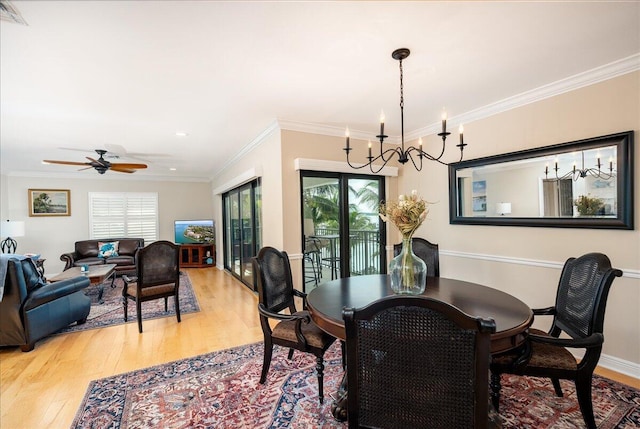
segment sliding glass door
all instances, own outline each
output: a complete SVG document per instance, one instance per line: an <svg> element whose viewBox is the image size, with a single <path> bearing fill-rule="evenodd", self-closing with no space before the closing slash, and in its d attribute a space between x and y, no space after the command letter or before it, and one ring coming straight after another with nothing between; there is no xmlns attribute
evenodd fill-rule
<svg viewBox="0 0 640 429"><path fill-rule="evenodd" d="M224 220L223 218L224 267L251 289L255 290L253 274L253 268L251 258L256 255L261 246L261 188L258 181L254 181L223 194L223 204Z"/></svg>
<svg viewBox="0 0 640 429"><path fill-rule="evenodd" d="M378 176L356 175L336 173L301 171L301 180L303 251L303 271L305 287L307 291L319 284L333 279L357 275L385 272L385 260L384 225L380 220L378 214L378 203L384 199L384 178Z"/></svg>

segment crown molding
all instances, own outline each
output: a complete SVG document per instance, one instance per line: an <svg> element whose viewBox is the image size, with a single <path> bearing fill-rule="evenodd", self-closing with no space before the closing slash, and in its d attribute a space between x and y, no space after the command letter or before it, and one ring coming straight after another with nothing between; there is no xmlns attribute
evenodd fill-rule
<svg viewBox="0 0 640 429"><path fill-rule="evenodd" d="M496 114L575 90L640 70L640 52L627 57L534 89L495 102L448 119L448 124L454 128L462 123L468 123L492 116ZM308 123L284 120L278 120L281 129L333 136L344 137L344 128ZM422 136L435 134L440 131L441 124L439 122L405 133L405 141L417 139ZM375 140L375 133L368 133L350 129L350 137L365 140ZM400 142L399 136L391 136L389 142Z"/></svg>

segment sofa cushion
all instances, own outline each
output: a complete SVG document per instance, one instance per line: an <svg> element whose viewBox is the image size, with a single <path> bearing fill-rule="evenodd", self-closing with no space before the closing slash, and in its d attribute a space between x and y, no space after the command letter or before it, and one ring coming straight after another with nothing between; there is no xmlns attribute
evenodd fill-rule
<svg viewBox="0 0 640 429"><path fill-rule="evenodd" d="M135 264L135 258L132 256L120 255L118 256L110 257L105 259L105 263L108 264L115 264L119 266L134 266Z"/></svg>
<svg viewBox="0 0 640 429"><path fill-rule="evenodd" d="M89 258L84 258L74 261L74 266L89 265L98 265L106 263L104 258L94 257L87 257Z"/></svg>
<svg viewBox="0 0 640 429"><path fill-rule="evenodd" d="M111 242L98 242L98 257L106 258L118 256L119 241L115 241Z"/></svg>
<svg viewBox="0 0 640 429"><path fill-rule="evenodd" d="M118 252L120 256L124 255L135 256L135 254L140 245L139 239L132 239L130 240L120 240L119 244L119 248Z"/></svg>

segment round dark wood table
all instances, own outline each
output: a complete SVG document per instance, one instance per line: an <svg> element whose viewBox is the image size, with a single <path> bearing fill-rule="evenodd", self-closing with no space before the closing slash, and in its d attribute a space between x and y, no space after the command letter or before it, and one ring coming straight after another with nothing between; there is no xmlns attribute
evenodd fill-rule
<svg viewBox="0 0 640 429"><path fill-rule="evenodd" d="M525 304L515 297L499 290L469 282L439 277L429 277L423 296L449 303L470 316L495 319L496 331L491 337L491 353L496 354L518 348L525 342L527 329L533 322L533 311ZM386 275L366 275L338 279L322 284L311 291L307 297L307 305L312 319L324 331L337 338L345 340L345 333L342 312L343 307L360 308L386 296L394 294L390 287L390 277Z"/></svg>
<svg viewBox="0 0 640 429"><path fill-rule="evenodd" d="M497 354L520 348L525 345L527 331L533 320L533 312L528 306L515 297L499 290L470 282L439 277L428 277L425 291L423 296L449 303L470 316L495 319L497 331L491 335L491 354ZM360 308L384 297L394 294L390 286L390 277L386 275L365 275L338 279L322 284L312 290L307 297L307 307L312 319L322 330L339 339L346 340L342 309L346 307ZM347 400L346 375L331 409L336 420L346 421Z"/></svg>

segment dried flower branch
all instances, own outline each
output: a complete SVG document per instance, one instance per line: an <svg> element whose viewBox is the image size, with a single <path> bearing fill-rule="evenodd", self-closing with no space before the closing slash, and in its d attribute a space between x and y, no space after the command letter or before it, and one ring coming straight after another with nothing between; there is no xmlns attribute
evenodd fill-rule
<svg viewBox="0 0 640 429"><path fill-rule="evenodd" d="M425 219L428 213L428 203L418 196L417 191L413 190L409 196L404 195L400 195L398 202L384 202L380 204L379 211L379 215L384 222L391 221L399 230L404 238L410 238Z"/></svg>

